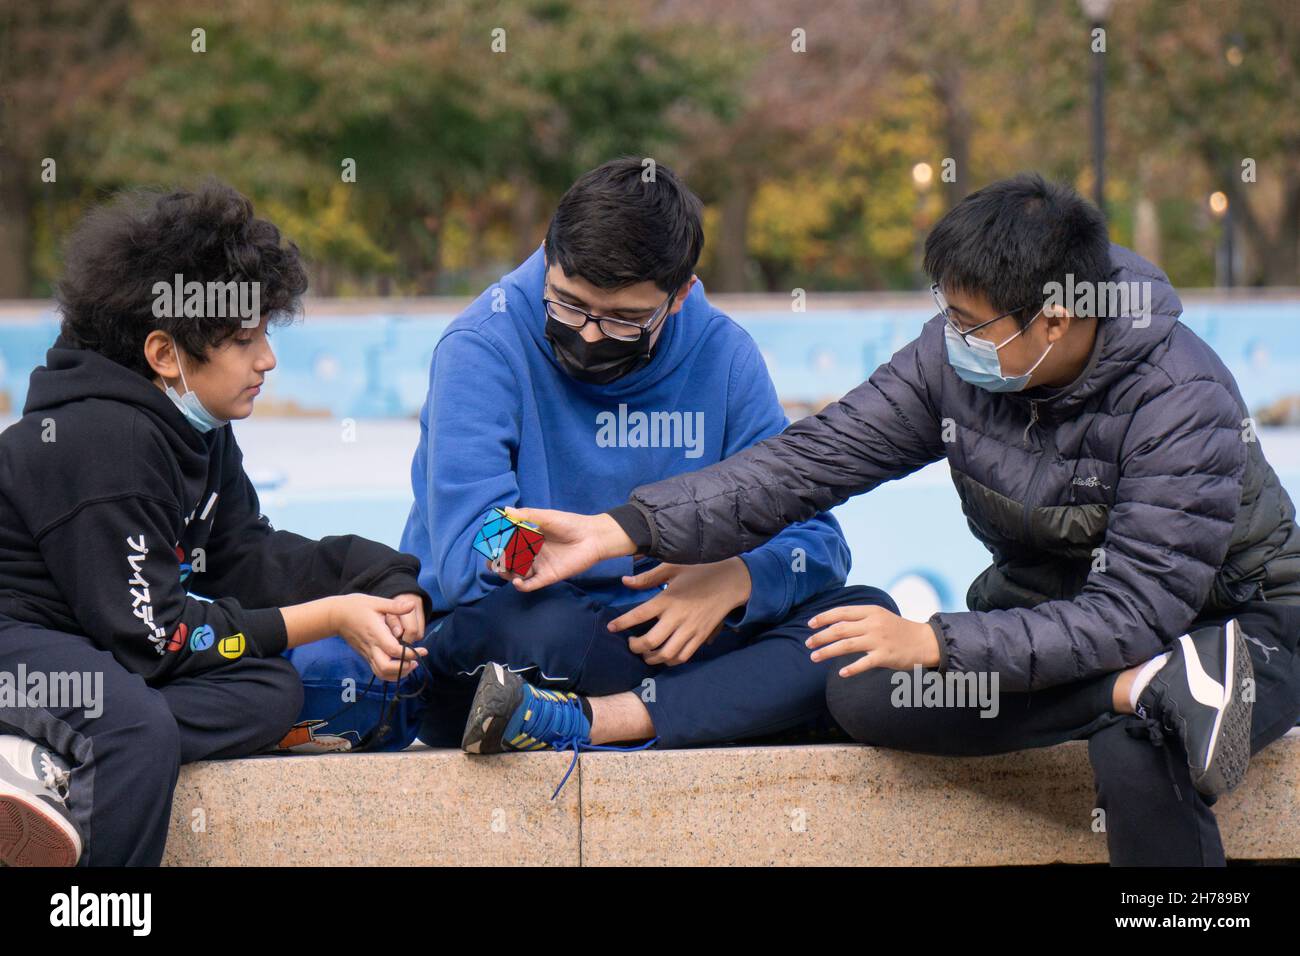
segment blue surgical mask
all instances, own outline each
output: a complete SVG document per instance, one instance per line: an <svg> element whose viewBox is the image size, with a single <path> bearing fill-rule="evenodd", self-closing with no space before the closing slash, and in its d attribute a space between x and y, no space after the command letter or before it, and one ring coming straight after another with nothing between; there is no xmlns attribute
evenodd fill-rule
<svg viewBox="0 0 1300 956"><path fill-rule="evenodd" d="M1001 343L996 344L977 338L968 341L949 324L945 322L945 335L948 358L955 372L962 380L991 392L999 393L1021 391L1026 387L1032 374L1045 358L1055 343L1050 343L1040 358L1025 373L1015 376L1005 376L1001 370L999 350L1024 332L1040 314L1041 310L1024 327Z"/></svg>
<svg viewBox="0 0 1300 956"><path fill-rule="evenodd" d="M191 425L200 433L205 433L228 424L230 421L213 416L205 407L197 395L186 383L180 359L180 351L173 338L173 347L177 355L177 362L182 384L187 390L182 396L170 385L165 388L165 393Z"/></svg>

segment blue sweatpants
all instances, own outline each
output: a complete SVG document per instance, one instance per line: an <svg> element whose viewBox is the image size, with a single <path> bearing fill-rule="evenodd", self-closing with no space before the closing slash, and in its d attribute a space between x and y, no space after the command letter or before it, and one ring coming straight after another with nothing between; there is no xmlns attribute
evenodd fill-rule
<svg viewBox="0 0 1300 956"><path fill-rule="evenodd" d="M653 621L621 633L610 633L605 626L630 608L605 606L571 584L562 583L526 595L507 585L446 615L427 638L429 668L438 675L419 727L419 738L431 746L458 746L480 670L491 661L521 673L531 682L595 697L634 690L646 704L663 748L738 741L814 724L827 716L825 693L827 674L844 663L839 660L812 662L804 642L812 632L806 621L821 611L844 605L876 605L898 611L887 592L862 585L828 590L792 609L783 622L721 631L712 643L703 645L689 662L675 666L649 665L628 647L628 638L647 632Z"/></svg>
<svg viewBox="0 0 1300 956"><path fill-rule="evenodd" d="M425 668L418 668L401 682L385 682L376 677L367 662L349 646L342 637L334 636L285 651L285 655L300 675L303 688L303 704L298 721L325 721L315 729L317 734L343 737L356 749L364 743L368 751L387 752L403 750L414 742L427 700L433 697L433 681Z"/></svg>

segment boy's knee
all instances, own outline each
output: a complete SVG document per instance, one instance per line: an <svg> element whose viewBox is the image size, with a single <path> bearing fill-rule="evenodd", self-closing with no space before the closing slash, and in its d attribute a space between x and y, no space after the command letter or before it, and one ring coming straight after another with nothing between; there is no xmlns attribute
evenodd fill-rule
<svg viewBox="0 0 1300 956"><path fill-rule="evenodd" d="M259 729L262 746L269 746L279 742L292 725L299 720L304 704L304 686L299 672L287 658L277 657L251 658L244 662L248 680L255 689L250 692L249 708L250 716Z"/></svg>
<svg viewBox="0 0 1300 956"><path fill-rule="evenodd" d="M264 658L267 669L267 681L273 691L267 695L267 725L281 726L281 734L298 719L304 705L304 687L299 673L290 661L282 657Z"/></svg>
<svg viewBox="0 0 1300 956"><path fill-rule="evenodd" d="M861 605L871 605L883 607L895 614L899 613L898 607L888 592L876 587L860 585L842 587L816 595L806 603L828 608L833 607Z"/></svg>
<svg viewBox="0 0 1300 956"><path fill-rule="evenodd" d="M858 585L847 587L843 590L852 594L854 598L847 603L874 605L883 607L895 614L900 613L897 604L887 591L875 587Z"/></svg>
<svg viewBox="0 0 1300 956"><path fill-rule="evenodd" d="M129 702L120 702L124 709L128 709L132 718L106 734L94 734L94 755L97 760L120 758L123 764L131 768L128 772L134 777L174 781L178 773L181 759L181 737L179 727L165 697L157 690L147 689L147 693L135 694Z"/></svg>

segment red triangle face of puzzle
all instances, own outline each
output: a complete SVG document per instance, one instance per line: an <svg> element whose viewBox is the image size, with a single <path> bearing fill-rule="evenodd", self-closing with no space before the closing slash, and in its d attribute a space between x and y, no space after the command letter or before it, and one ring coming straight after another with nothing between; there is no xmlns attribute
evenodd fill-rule
<svg viewBox="0 0 1300 956"><path fill-rule="evenodd" d="M544 538L542 534L521 525L517 525L506 546L504 557L506 568L510 573L522 576L527 575L536 556L540 551Z"/></svg>

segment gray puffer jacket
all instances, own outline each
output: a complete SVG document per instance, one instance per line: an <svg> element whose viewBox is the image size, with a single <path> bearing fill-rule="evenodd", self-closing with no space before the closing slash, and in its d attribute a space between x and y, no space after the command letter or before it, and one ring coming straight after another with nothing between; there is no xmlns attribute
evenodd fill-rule
<svg viewBox="0 0 1300 956"><path fill-rule="evenodd" d="M990 550L994 562L969 588L966 612L939 613L930 618L941 647L941 669L998 672L1003 690L1033 690L1083 679L1146 661L1195 622L1254 598L1300 604L1300 538L1294 507L1261 450L1235 381L1215 353L1179 320L1181 304L1163 272L1129 250L1113 246L1111 280L1151 282L1151 319L1102 318L1089 364L1075 382L1061 389L995 394L960 381L947 362L942 317L937 317L863 384L820 412L716 465L635 489L630 502L650 524L650 555L677 564L710 562L750 550L783 528L946 456L971 530Z"/></svg>

